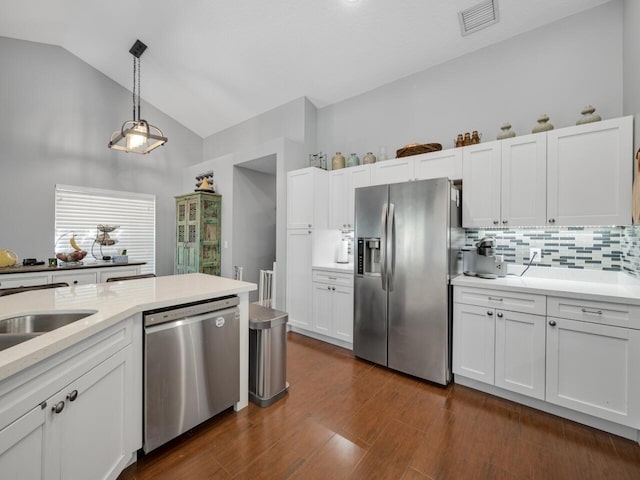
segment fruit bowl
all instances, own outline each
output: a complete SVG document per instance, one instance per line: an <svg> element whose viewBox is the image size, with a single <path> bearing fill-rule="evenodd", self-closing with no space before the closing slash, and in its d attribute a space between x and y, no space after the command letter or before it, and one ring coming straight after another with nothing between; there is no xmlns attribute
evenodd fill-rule
<svg viewBox="0 0 640 480"><path fill-rule="evenodd" d="M74 251L67 253L57 253L55 257L63 262L71 263L69 262L78 262L85 258L87 252L83 250L78 251Z"/></svg>

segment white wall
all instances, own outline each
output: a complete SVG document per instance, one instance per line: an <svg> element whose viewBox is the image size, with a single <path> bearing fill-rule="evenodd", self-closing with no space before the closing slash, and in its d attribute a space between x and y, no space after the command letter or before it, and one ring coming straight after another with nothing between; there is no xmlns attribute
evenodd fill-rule
<svg viewBox="0 0 640 480"><path fill-rule="evenodd" d="M243 266L243 280L259 284L259 270L271 270L276 257L276 176L251 170L240 166L235 166L233 173L234 188L233 193L233 248L232 265ZM250 301L258 301L258 291L250 292ZM273 155L273 164L277 161Z"/></svg>
<svg viewBox="0 0 640 480"><path fill-rule="evenodd" d="M163 130L169 139L167 145L145 156L114 151L107 148L110 136L131 114L131 93L90 66L60 47L0 37L0 164L1 170L0 207L0 248L15 250L21 258L29 257L43 259L51 257L54 249L54 184L78 185L115 190L153 194L157 195L157 223L156 274L163 275L172 273L175 244L175 208L173 196L182 193L181 177L184 166L202 159L202 138L143 101L142 116Z"/></svg>
<svg viewBox="0 0 640 480"><path fill-rule="evenodd" d="M203 154L202 160L208 160L256 146L277 138L285 138L304 145L309 154L314 152L316 147L316 107L305 97L301 97L225 130L212 135L204 139Z"/></svg>
<svg viewBox="0 0 640 480"><path fill-rule="evenodd" d="M304 145L282 138L277 138L249 148L243 149L239 147L235 152L202 162L184 169L183 188L186 192L194 189L194 178L197 174L210 170L214 170L214 185L216 192L222 195L222 238L223 246L221 254L221 276L231 277L233 273L234 228L233 206L234 192L234 166L238 164L272 155L276 155L276 260L277 264L276 279L276 308L284 309L284 303L286 260L286 172L307 166L308 160L305 153ZM241 233L245 235L253 235L254 231L250 230Z"/></svg>
<svg viewBox="0 0 640 480"><path fill-rule="evenodd" d="M482 141L494 140L504 122L509 121L518 135L529 133L540 114L547 113L556 127L574 125L584 105L592 104L604 119L623 115L622 1L614 1L429 69L360 95L318 110L318 148L329 153L330 158L335 151L357 152L360 157L367 151L379 152L379 146L386 146L390 158L395 157L395 150L409 143L439 142L449 149L458 133L477 130L483 134ZM637 57L639 51L636 47L632 54Z"/></svg>

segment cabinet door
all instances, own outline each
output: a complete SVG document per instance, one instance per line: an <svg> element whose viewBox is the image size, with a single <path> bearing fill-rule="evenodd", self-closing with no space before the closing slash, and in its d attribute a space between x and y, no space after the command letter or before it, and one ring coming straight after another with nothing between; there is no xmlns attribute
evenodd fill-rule
<svg viewBox="0 0 640 480"><path fill-rule="evenodd" d="M414 160L408 157L404 158L381 162L372 164L371 171L371 185L377 185L404 182L414 179Z"/></svg>
<svg viewBox="0 0 640 480"><path fill-rule="evenodd" d="M286 299L289 322L292 326L299 326L305 328L311 328L312 313L311 309L312 299L311 293L312 281L312 230L302 229L287 231L287 292Z"/></svg>
<svg viewBox="0 0 640 480"><path fill-rule="evenodd" d="M44 455L44 447L46 410L38 406L0 431L0 475L3 479L42 480L45 474Z"/></svg>
<svg viewBox="0 0 640 480"><path fill-rule="evenodd" d="M110 278L125 276L137 275L140 274L140 266L135 267L121 268L114 267L110 267L105 269L98 272L98 277L99 283L104 283Z"/></svg>
<svg viewBox="0 0 640 480"><path fill-rule="evenodd" d="M545 396L545 316L497 310L495 317L496 326L495 365L495 385L502 388L543 400Z"/></svg>
<svg viewBox="0 0 640 480"><path fill-rule="evenodd" d="M415 179L418 180L446 177L452 179L462 179L462 148L456 148L415 156L413 157L415 168Z"/></svg>
<svg viewBox="0 0 640 480"><path fill-rule="evenodd" d="M552 225L625 225L631 224L631 201L633 149L632 142L633 117L620 118L560 129L547 132L548 150L547 162L548 174L548 187L547 196L548 222Z"/></svg>
<svg viewBox="0 0 640 480"><path fill-rule="evenodd" d="M94 284L97 283L97 272L85 272L71 271L67 273L56 273L52 275L52 283L56 283L63 282L67 283L69 286L78 285Z"/></svg>
<svg viewBox="0 0 640 480"><path fill-rule="evenodd" d="M352 167L349 169L347 197L346 210L347 228L351 229L355 228L355 189L357 188L371 185L371 168L369 164L356 167Z"/></svg>
<svg viewBox="0 0 640 480"><path fill-rule="evenodd" d="M131 347L126 347L81 377L51 399L50 405L59 402L64 402L64 410L58 414L51 412L51 429L47 436L47 453L57 458L59 476L54 473L57 469L53 468L46 474L53 473L51 477L67 480L95 479L96 480L116 478L129 459L131 452L127 452L129 441L127 437L129 418L127 400L131 395L127 381L127 361L130 361Z"/></svg>
<svg viewBox="0 0 640 480"><path fill-rule="evenodd" d="M348 221L347 217L348 205L349 185L350 169L342 169L329 172L329 229L342 229L347 228Z"/></svg>
<svg viewBox="0 0 640 480"><path fill-rule="evenodd" d="M353 342L353 310L354 306L353 293L353 288L334 286L335 290L332 290L333 296L333 333L336 338L350 343Z"/></svg>
<svg viewBox="0 0 640 480"><path fill-rule="evenodd" d="M47 274L18 275L9 274L0 275L0 288L15 288L25 286L32 286L45 284L49 283L48 276Z"/></svg>
<svg viewBox="0 0 640 480"><path fill-rule="evenodd" d="M332 286L314 282L313 285L313 330L317 332L328 336L333 334L333 297Z"/></svg>
<svg viewBox="0 0 640 480"><path fill-rule="evenodd" d="M287 228L311 228L313 225L313 197L314 191L313 171L309 168L288 172L287 183Z"/></svg>
<svg viewBox="0 0 640 480"><path fill-rule="evenodd" d="M453 332L453 372L460 375L494 385L495 324L494 317L494 310L471 305L454 303Z"/></svg>
<svg viewBox="0 0 640 480"><path fill-rule="evenodd" d="M541 226L546 225L546 204L547 200L546 191L547 180L546 161L546 132L507 139L502 142L501 179L501 208L502 226Z"/></svg>
<svg viewBox="0 0 640 480"><path fill-rule="evenodd" d="M548 317L547 328L546 401L634 428L640 428L640 378L638 374L640 363L640 331L636 330L558 318Z"/></svg>
<svg viewBox="0 0 640 480"><path fill-rule="evenodd" d="M463 147L463 227L469 228L482 227L495 227L500 225L501 219L500 205L501 201L501 142L496 141L465 147Z"/></svg>

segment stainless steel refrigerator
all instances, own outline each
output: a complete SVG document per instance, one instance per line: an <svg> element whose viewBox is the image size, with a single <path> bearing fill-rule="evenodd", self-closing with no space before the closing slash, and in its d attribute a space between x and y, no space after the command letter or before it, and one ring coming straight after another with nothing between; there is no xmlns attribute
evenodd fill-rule
<svg viewBox="0 0 640 480"><path fill-rule="evenodd" d="M354 287L354 352L356 356L423 379L446 385L451 379L451 290L449 283L450 276L460 271L459 249L464 245L464 232L461 227L460 190L446 178L435 179L358 188L355 194L355 232L356 254Z"/></svg>

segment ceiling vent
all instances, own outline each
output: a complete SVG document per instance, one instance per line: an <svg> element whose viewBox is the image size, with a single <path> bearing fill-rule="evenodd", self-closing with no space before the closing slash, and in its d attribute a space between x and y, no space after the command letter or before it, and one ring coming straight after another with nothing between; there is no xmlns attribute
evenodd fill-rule
<svg viewBox="0 0 640 480"><path fill-rule="evenodd" d="M487 27L496 23L499 21L498 6L498 0L486 0L482 2L458 13L462 35L465 36Z"/></svg>

